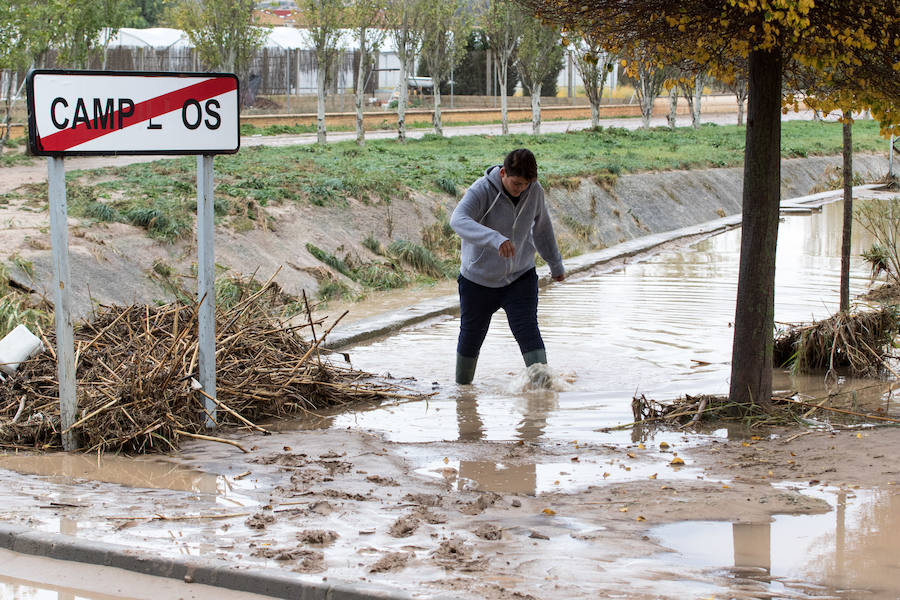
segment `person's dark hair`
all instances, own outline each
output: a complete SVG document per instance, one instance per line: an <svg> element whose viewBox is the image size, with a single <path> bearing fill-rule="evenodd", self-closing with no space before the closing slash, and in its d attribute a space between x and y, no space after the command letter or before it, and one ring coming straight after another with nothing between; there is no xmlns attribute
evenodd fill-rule
<svg viewBox="0 0 900 600"><path fill-rule="evenodd" d="M515 176L522 177L530 181L537 179L538 173L536 158L530 150L522 148L511 151L506 157L503 164L504 170L507 176Z"/></svg>

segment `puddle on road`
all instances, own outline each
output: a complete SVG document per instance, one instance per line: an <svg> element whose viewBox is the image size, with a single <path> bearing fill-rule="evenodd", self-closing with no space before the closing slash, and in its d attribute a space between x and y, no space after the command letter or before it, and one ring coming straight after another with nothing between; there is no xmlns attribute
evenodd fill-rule
<svg viewBox="0 0 900 600"><path fill-rule="evenodd" d="M205 505L214 504L242 509L258 506L261 502L253 496L256 485L253 481L201 471L156 458L144 457L129 457L107 454L99 458L95 455L58 453L43 454L16 453L12 454L0 454L0 477L3 469L22 474L41 476L54 483L68 483L74 481L89 481L115 484L137 489L152 490L167 490L192 493L194 498ZM46 498L49 507L53 502L78 506L90 500L81 500L76 493L73 497ZM78 524L74 522L70 530L63 533L77 533ZM62 532L66 519L58 523Z"/></svg>
<svg viewBox="0 0 900 600"><path fill-rule="evenodd" d="M626 460L589 461L510 465L489 461L455 460L439 460L431 462L415 471L423 476L442 479L460 490L489 491L502 494L515 494L538 495L544 493L571 493L583 490L590 484L611 483L645 480L657 474L668 481L678 479L695 479L703 473L700 469L669 466L664 462L659 461L640 464Z"/></svg>
<svg viewBox="0 0 900 600"><path fill-rule="evenodd" d="M186 468L169 462L113 455L104 455L100 459L95 455L57 453L51 454L26 454L0 455L0 468L26 474L56 477L64 479L85 479L134 487L196 492L206 494L217 494L220 490L221 478L216 475Z"/></svg>
<svg viewBox="0 0 900 600"><path fill-rule="evenodd" d="M834 509L827 514L792 516L778 515L769 523L740 523L691 521L660 526L652 530L652 535L675 553L652 557L656 561L664 561L678 567L702 568L725 572L737 581L753 586L759 591L779 597L900 598L900 493L891 488L884 490L849 490L832 488L824 491L823 496Z"/></svg>

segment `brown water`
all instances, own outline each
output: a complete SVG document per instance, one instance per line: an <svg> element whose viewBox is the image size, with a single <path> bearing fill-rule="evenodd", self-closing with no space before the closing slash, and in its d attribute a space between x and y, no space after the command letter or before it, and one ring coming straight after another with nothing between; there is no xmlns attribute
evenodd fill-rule
<svg viewBox="0 0 900 600"><path fill-rule="evenodd" d="M770 523L686 522L657 527L652 533L675 552L653 557L656 566L661 562L684 567L725 570L738 582L760 592L782 597L899 598L900 592L900 495L890 491L854 490L829 488L820 493L835 509L827 514L795 516L776 515Z"/></svg>
<svg viewBox="0 0 900 600"><path fill-rule="evenodd" d="M50 454L26 454L0 455L0 468L27 474L48 476L60 479L83 479L151 489L166 489L213 494L221 492L226 483L216 475L186 468L167 461L150 458L130 458L114 455L100 457L90 455L54 453Z"/></svg>
<svg viewBox="0 0 900 600"><path fill-rule="evenodd" d="M741 230L733 230L688 247L663 252L610 273L598 273L550 287L541 294L539 316L551 368L555 372L558 391L527 390L520 354L501 313L496 314L481 354L474 386L456 386L452 380L458 319L448 317L349 350L354 367L379 373L417 373L419 385L439 392L428 401L344 413L310 425L358 428L380 432L397 441L412 442L443 440L515 440L619 442L632 441L633 431L611 432L605 429L632 422L631 399L637 393L658 400L707 393L727 395ZM786 216L780 228L776 276L776 321L800 322L831 315L838 307L842 203L825 205L820 213ZM893 415L898 410L890 395L895 383L841 379L842 392L856 390L857 400L878 402ZM775 374L776 389L799 392L806 400L827 394L822 375L797 377L778 369ZM864 292L869 282L867 267L861 259L852 260L851 296ZM852 245L853 257L870 247L873 241L857 226Z"/></svg>

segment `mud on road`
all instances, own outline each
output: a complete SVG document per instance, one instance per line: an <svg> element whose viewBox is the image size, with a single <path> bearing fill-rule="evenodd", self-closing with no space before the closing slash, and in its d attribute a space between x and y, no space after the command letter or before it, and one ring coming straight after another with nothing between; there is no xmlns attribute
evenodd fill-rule
<svg viewBox="0 0 900 600"><path fill-rule="evenodd" d="M148 555L209 557L228 565L290 572L311 581L375 584L421 597L562 599L609 597L686 597L714 587L736 597L758 597L769 589L769 579L686 566L673 574L670 563L651 560L665 552L653 528L687 520L769 524L774 514L823 514L832 509L822 497L823 490L880 489L897 503L900 469L892 459L900 445L900 430L887 428L835 433L780 431L764 439L728 439L692 434L664 449L655 444L448 442L399 444L362 431L298 429L267 435L238 433L229 436L251 450L245 455L232 446L210 442L188 443L178 456L134 459L90 456L5 456L0 459L0 517L4 522L124 545ZM564 479L566 464L594 465L602 474L598 482L569 489L537 491L533 488L535 465L556 465ZM897 593L896 580L869 581ZM675 456L684 459L684 466L672 466Z"/></svg>

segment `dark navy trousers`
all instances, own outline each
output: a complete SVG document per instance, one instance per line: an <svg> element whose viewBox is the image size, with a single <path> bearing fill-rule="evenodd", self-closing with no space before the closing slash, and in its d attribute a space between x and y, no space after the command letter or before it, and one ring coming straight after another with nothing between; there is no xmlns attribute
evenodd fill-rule
<svg viewBox="0 0 900 600"><path fill-rule="evenodd" d="M538 283L537 271L533 268L506 286L498 288L487 287L473 282L460 275L458 281L461 315L460 331L458 340L457 351L459 355L474 358L478 356L494 313L501 308L505 311L510 329L516 340L522 353L545 348L537 323Z"/></svg>

